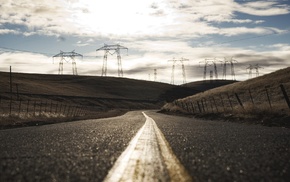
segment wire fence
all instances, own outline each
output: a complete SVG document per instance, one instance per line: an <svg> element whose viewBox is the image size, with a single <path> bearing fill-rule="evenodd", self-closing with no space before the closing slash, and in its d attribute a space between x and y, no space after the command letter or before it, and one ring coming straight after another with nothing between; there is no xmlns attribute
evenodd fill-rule
<svg viewBox="0 0 290 182"><path fill-rule="evenodd" d="M248 112L269 111L279 113L289 113L290 109L290 103L289 99L290 89L290 82L286 83L269 86L260 87L235 90L229 90L221 92L215 93L201 93L191 97L184 99L180 99L173 102L173 104L177 106L187 113L191 113L195 114L200 113L217 113Z"/></svg>
<svg viewBox="0 0 290 182"><path fill-rule="evenodd" d="M62 117L72 117L83 116L87 113L86 112L85 106L73 104L67 102L63 102L54 100L44 99L29 99L15 98L11 96L10 98L6 96L0 96L0 116L18 116L22 118L27 117L49 116Z"/></svg>

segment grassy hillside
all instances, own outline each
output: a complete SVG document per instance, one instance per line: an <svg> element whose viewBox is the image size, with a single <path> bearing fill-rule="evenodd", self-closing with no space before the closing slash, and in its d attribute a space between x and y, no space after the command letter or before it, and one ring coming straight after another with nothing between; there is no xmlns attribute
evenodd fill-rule
<svg viewBox="0 0 290 182"><path fill-rule="evenodd" d="M82 97L87 97L107 99L131 100L158 101L162 102L165 100L170 100L190 95L197 92L192 89L179 87L163 83L153 82L123 78L105 77L81 76L63 75L25 74L19 73L12 73L13 92L17 93L17 84L18 86L18 94L27 95L59 96ZM1 87L0 88L0 93L7 94L10 90L10 82L9 73L2 72L0 75L1 79L0 80ZM169 92L173 90L173 93Z"/></svg>
<svg viewBox="0 0 290 182"><path fill-rule="evenodd" d="M280 125L290 125L289 121L290 110L285 100L285 98L280 85L282 84L289 98L290 94L290 67L259 77L240 82L235 83L213 89L208 90L204 92L181 99L176 100L174 103L166 104L163 108L164 111L176 112L181 112L189 114L193 114L199 116L210 116L214 118L230 119L249 120L261 123L261 122L274 124L280 121Z"/></svg>
<svg viewBox="0 0 290 182"><path fill-rule="evenodd" d="M139 109L159 109L165 103L197 93L195 89L154 82L123 78L87 76L59 75L32 74L12 73L12 95L10 92L10 74L5 72L0 72L0 125L4 122L9 124L11 122L15 123L21 120L45 120L46 122L54 120L65 120L80 119L106 117L122 114L128 110Z"/></svg>
<svg viewBox="0 0 290 182"><path fill-rule="evenodd" d="M178 86L162 83L124 78L88 76L60 75L30 74L16 73L12 73L12 95L10 92L10 74L6 72L0 72L0 125L4 123L7 125L33 121L32 123L41 122L45 123L81 119L108 117L121 114L129 110L144 109L160 109L165 103L193 95L211 88L231 83L233 81L225 81L221 80L209 82L204 82L190 83L182 86Z"/></svg>
<svg viewBox="0 0 290 182"><path fill-rule="evenodd" d="M234 80L203 80L205 81L201 81L191 82L183 85L183 86L196 89L197 90L201 92L215 88L223 86L234 83L238 82Z"/></svg>

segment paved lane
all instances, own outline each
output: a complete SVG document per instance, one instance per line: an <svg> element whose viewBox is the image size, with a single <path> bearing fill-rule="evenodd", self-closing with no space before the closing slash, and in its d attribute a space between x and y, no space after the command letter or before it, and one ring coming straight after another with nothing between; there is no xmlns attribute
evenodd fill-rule
<svg viewBox="0 0 290 182"><path fill-rule="evenodd" d="M148 116L143 112L144 116L146 117L146 121L142 128L138 132L132 140L127 148L118 159L106 178L105 182L134 181L143 182L152 181L165 182L170 181L187 182L192 181L190 176L174 154L171 149L171 148L161 132L158 128L154 120Z"/></svg>
<svg viewBox="0 0 290 182"><path fill-rule="evenodd" d="M111 167L119 156L125 149L130 141L144 124L146 119L140 111L136 112L130 112L123 116L114 118L107 119L83 121L34 127L5 130L0 130L0 181L102 181Z"/></svg>
<svg viewBox="0 0 290 182"><path fill-rule="evenodd" d="M205 121L189 118L171 116L160 114L153 112L146 112L149 116L153 118L160 129L171 146L174 152L181 162L189 172L193 179L199 181L289 181L290 177L290 130L285 128L266 127L258 125L251 125L212 121Z"/></svg>
<svg viewBox="0 0 290 182"><path fill-rule="evenodd" d="M120 172L117 161L126 153L129 170L122 169L121 176L117 179L138 179L150 181L157 178L161 181L168 181L170 178L180 182L180 178L174 178L177 165L172 165L171 159L175 158L174 153L178 160L173 164L181 163L181 168L186 167L185 173L180 172L184 177L187 172L195 181L287 181L290 177L290 130L283 128L267 127L256 125L239 124L213 121L202 121L190 118L171 116L156 113L152 111L146 111L144 116L141 111L134 111L120 117L96 120L82 121L52 125L5 130L0 131L0 181L103 181L106 177L107 181L112 181L107 172L112 171L113 175ZM158 170L162 176L155 176ZM125 153L129 147L133 149L129 152ZM182 179L186 181L191 180L190 177ZM133 174L128 176L122 174ZM135 143L133 138L137 138Z"/></svg>

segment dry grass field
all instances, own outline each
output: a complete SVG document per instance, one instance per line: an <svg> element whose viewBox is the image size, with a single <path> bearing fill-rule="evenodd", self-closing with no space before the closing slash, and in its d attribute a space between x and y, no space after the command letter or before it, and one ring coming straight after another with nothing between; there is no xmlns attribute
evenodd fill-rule
<svg viewBox="0 0 290 182"><path fill-rule="evenodd" d="M171 103L169 103L163 106L163 111L168 112L181 112L187 114L192 114L196 116L227 120L234 120L247 121L269 125L277 125L290 126L290 109L285 99L285 96L282 91L281 84L283 86L288 97L290 96L290 68L286 68L281 70L262 76L241 82L234 83L224 86L208 90L185 98L179 99Z"/></svg>
<svg viewBox="0 0 290 182"><path fill-rule="evenodd" d="M9 125L16 126L25 124L30 125L52 123L66 121L114 116L122 114L129 110L144 109L159 109L165 103L197 93L195 89L161 83L123 78L88 76L58 75L32 74L12 73L12 94L10 91L10 74L5 72L0 72L0 125Z"/></svg>

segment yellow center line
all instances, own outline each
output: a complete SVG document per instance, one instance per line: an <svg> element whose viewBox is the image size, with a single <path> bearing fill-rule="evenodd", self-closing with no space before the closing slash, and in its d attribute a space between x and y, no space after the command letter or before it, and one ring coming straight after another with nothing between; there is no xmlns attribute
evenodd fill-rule
<svg viewBox="0 0 290 182"><path fill-rule="evenodd" d="M190 176L173 153L169 145L164 136L157 126L154 120L148 116L143 112L143 113L146 118L146 122L131 141L126 149L117 160L116 162L108 174L104 181L114 182L125 181L188 181L192 181Z"/></svg>

